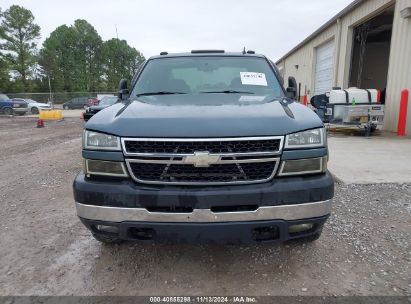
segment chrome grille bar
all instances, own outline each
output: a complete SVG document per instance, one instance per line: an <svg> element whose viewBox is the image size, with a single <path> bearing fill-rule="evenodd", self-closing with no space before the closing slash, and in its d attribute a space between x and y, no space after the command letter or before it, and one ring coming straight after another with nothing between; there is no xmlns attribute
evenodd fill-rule
<svg viewBox="0 0 411 304"><path fill-rule="evenodd" d="M169 142L183 143L188 142L232 142L253 141L274 140L279 141L278 149L273 151L260 151L240 153L239 152L233 153L219 153L220 155L225 156L237 156L260 155L276 155L280 154L283 148L284 142L284 136L266 136L264 137L241 137L219 138L125 138L121 138L121 143L124 155L127 156L133 156L162 157L166 156L167 157L183 156L192 155L192 153L183 153L179 152L167 153L136 153L127 151L126 146L126 142Z"/></svg>
<svg viewBox="0 0 411 304"><path fill-rule="evenodd" d="M284 142L284 136L271 136L266 137L218 138L122 138L121 142L127 168L131 177L139 183L154 184L189 185L216 185L261 183L271 180L275 175L280 163L280 156ZM150 151L151 147L150 142L153 142L153 151L162 151L157 153L138 152L140 147L142 151ZM142 142L141 146L132 144L128 142ZM210 152L206 150L225 151L218 153ZM130 148L133 152L127 151L127 143ZM272 151L267 151L272 148L277 148ZM259 148L266 151L258 151ZM170 153L161 153L165 151ZM193 153L186 153L188 151Z"/></svg>

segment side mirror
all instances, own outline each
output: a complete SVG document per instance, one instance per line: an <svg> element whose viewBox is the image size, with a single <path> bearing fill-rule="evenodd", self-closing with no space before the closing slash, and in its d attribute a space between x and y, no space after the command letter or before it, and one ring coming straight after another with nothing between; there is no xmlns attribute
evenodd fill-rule
<svg viewBox="0 0 411 304"><path fill-rule="evenodd" d="M297 96L297 83L294 77L290 76L288 79L288 86L286 90L287 94L286 94L288 98L295 99Z"/></svg>
<svg viewBox="0 0 411 304"><path fill-rule="evenodd" d="M125 79L121 79L119 83L118 90L118 97L120 100L124 100L128 98L129 94L129 91L127 87L127 80Z"/></svg>

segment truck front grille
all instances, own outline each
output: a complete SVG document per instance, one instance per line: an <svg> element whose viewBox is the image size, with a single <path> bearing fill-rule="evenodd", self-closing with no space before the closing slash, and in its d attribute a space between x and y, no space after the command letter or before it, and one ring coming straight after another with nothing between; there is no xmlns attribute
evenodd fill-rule
<svg viewBox="0 0 411 304"><path fill-rule="evenodd" d="M171 183L175 182L182 183L212 183L243 182L261 180L266 180L270 178L276 166L276 162L263 162L259 163L225 164L210 165L210 167L195 167L192 165L178 165L174 164L170 165L164 164L142 163L130 163L131 170L136 179L140 181L159 182Z"/></svg>
<svg viewBox="0 0 411 304"><path fill-rule="evenodd" d="M275 152L280 149L281 139L272 139L268 140L237 140L205 141L163 141L125 140L124 143L125 151L130 154L139 153L181 153L188 154L193 153L196 151L207 151L211 153L241 153L264 152Z"/></svg>
<svg viewBox="0 0 411 304"><path fill-rule="evenodd" d="M211 185L247 183L255 183L269 181L275 174L279 164L279 155L282 149L283 137L256 137L254 138L193 139L150 139L122 138L122 145L126 158L126 163L131 177L136 181L141 183L164 184Z"/></svg>

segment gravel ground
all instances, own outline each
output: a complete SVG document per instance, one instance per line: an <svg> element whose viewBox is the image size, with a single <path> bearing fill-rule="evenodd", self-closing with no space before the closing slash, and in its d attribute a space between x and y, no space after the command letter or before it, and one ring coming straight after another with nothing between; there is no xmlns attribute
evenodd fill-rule
<svg viewBox="0 0 411 304"><path fill-rule="evenodd" d="M46 127L42 129L35 128L35 120L0 117L0 241L0 295L209 295L411 295L411 252L410 248L411 230L411 184L345 185L337 182L333 213L320 239L313 243L288 242L284 244L247 246L171 245L144 243L129 243L113 246L102 245L94 240L75 215L71 184L77 172L81 170L80 139L82 124L78 119L66 120L62 122L46 122Z"/></svg>

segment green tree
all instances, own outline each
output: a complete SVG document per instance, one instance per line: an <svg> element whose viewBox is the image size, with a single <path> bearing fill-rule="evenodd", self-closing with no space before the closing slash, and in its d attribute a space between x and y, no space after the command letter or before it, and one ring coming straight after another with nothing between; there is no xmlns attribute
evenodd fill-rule
<svg viewBox="0 0 411 304"><path fill-rule="evenodd" d="M93 26L84 20L75 20L73 27L76 35L76 47L74 51L76 63L76 70L78 71L77 84L76 86L78 90L87 91L95 91L99 88L100 79L103 73L101 63L101 58L100 54L102 46L102 40Z"/></svg>
<svg viewBox="0 0 411 304"><path fill-rule="evenodd" d="M46 77L50 77L52 87L54 91L77 91L77 82L76 78L80 70L77 66L76 61L76 47L77 49L76 40L76 33L74 29L65 25L62 25L55 29L45 41L44 41L42 49L40 50L39 63L42 68L43 73Z"/></svg>
<svg viewBox="0 0 411 304"><path fill-rule="evenodd" d="M93 26L84 20L76 20L72 26L63 25L54 30L44 42L40 54L39 64L41 65L45 75L51 78L53 90L76 91L95 91L100 89L101 78L103 71L100 54L102 46L102 40Z"/></svg>
<svg viewBox="0 0 411 304"><path fill-rule="evenodd" d="M7 61L3 58L2 57L0 53L0 93L4 92L8 92L10 85L10 80L9 69L7 63Z"/></svg>
<svg viewBox="0 0 411 304"><path fill-rule="evenodd" d="M102 58L106 83L106 90L111 91L115 91L117 88L119 80L123 78L131 80L138 66L145 60L142 54L134 48L128 45L126 41L113 38L103 43Z"/></svg>
<svg viewBox="0 0 411 304"><path fill-rule="evenodd" d="M131 79L139 64L144 60L144 56L134 48L128 45L125 40L113 39L107 41L103 43L101 38L93 27L89 23L84 20L76 20L72 26L63 25L56 28L44 42L40 54L39 64L42 67L43 73L51 79L52 89L55 91L116 91L118 82L121 78Z"/></svg>
<svg viewBox="0 0 411 304"><path fill-rule="evenodd" d="M21 80L23 89L27 90L28 87L27 80L31 75L36 64L36 41L40 36L40 27L34 23L34 17L30 10L28 10L20 6L14 5L1 14L1 18L2 20L0 26L0 38L1 40L0 49L7 52L5 58L7 59L9 68L17 73L17 78Z"/></svg>

